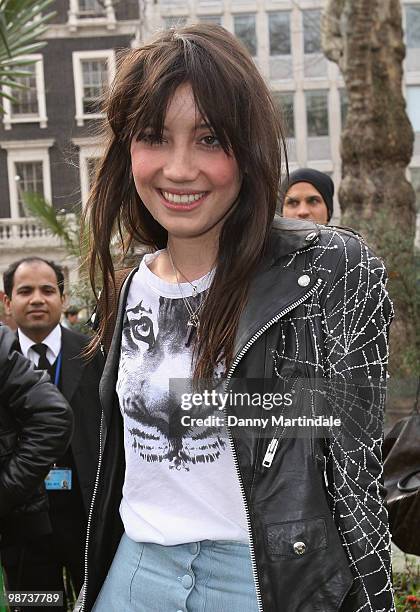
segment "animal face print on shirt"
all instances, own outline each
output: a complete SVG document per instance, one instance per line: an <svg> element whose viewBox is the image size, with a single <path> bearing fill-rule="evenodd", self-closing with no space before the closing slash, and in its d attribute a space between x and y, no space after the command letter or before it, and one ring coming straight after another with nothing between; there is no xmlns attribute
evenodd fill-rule
<svg viewBox="0 0 420 612"><path fill-rule="evenodd" d="M180 406L179 398L170 392L169 378L190 380L192 349L185 345L190 328L187 324L188 312L182 299L167 298L149 292L147 304L143 299L135 306L127 309L123 329L120 363L117 391L126 426L126 435L130 436L132 447L143 461L167 463L170 468L187 469L193 464L215 462L227 444L219 428L209 427L187 428L181 424L181 417L187 414ZM194 298L188 297L189 302L195 310L204 297L203 293ZM200 418L214 413L214 408L203 406L200 410ZM220 380L222 372L220 368L216 374Z"/></svg>

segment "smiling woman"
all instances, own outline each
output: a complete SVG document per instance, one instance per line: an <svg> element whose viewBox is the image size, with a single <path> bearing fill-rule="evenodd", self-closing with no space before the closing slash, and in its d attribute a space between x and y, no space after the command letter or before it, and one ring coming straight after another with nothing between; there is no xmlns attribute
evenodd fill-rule
<svg viewBox="0 0 420 612"><path fill-rule="evenodd" d="M153 135L150 128L133 139L131 145L132 171L137 192L149 212L158 223L167 230L172 243L178 239L199 237L202 249L204 242L208 252L204 267L211 265L216 258L218 236L227 215L237 201L242 181L237 163L231 151L225 152L211 129L205 122L196 105L191 85L187 83L178 87L168 105L162 137ZM189 269L187 262L178 262L182 269ZM174 243L171 250L177 250Z"/></svg>
<svg viewBox="0 0 420 612"><path fill-rule="evenodd" d="M257 267L266 243L277 202L283 153L286 160L283 135L278 110L249 53L221 26L201 25L196 27L167 31L144 47L130 51L119 60L118 75L106 104L108 144L87 209L92 229L91 277L93 282L98 262L104 273L103 295L104 309L100 336L108 316L108 299L113 268L110 252L111 237L118 226L124 227L128 240L164 250L169 242L176 268L189 280L197 279L215 266L215 277L212 289L212 305L203 304L200 317L201 336L195 348L197 355L195 377L210 377L220 354L224 353L228 360L232 358L235 330L245 302L251 272ZM175 282L175 275L168 257L164 251L154 263L168 281ZM197 202L178 211L176 197L202 195Z"/></svg>
<svg viewBox="0 0 420 612"><path fill-rule="evenodd" d="M115 322L101 389L103 410L102 451L89 521L83 612L219 611L242 612L393 610L386 515L381 498L380 433L391 307L385 288L386 274L382 264L355 235L307 222L275 218L285 146L278 111L248 51L223 27L199 24L162 31L149 44L123 54L107 103L107 145L86 211L91 231L91 280L100 268L103 285L98 332L91 349L106 341ZM110 249L114 235L120 228L127 237L126 246L135 243L148 250L120 287L116 281ZM325 434L308 424L304 434L281 426L285 406L271 405L272 415L266 414L264 403L244 400L248 396L292 397L288 422L327 423ZM187 420L181 399L193 392L194 404ZM299 388L321 378L309 401ZM229 393L229 402L207 401ZM354 389L356 371L362 387Z"/></svg>

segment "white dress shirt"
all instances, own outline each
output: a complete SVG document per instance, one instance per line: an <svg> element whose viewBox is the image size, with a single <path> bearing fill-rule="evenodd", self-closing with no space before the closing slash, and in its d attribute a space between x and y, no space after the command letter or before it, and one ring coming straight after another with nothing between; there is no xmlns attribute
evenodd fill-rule
<svg viewBox="0 0 420 612"><path fill-rule="evenodd" d="M62 332L59 323L41 343L47 345L47 351L46 356L50 364L52 364L56 361L61 349L61 340ZM30 347L39 344L35 342L28 337L18 328L18 333L19 341L22 353L25 357L29 359L37 366L40 358L39 354Z"/></svg>

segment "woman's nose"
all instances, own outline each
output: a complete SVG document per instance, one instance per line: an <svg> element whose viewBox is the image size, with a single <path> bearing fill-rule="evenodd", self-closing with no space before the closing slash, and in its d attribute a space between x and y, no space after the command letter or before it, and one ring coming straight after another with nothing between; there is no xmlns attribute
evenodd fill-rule
<svg viewBox="0 0 420 612"><path fill-rule="evenodd" d="M168 155L164 165L163 171L165 178L174 182L194 181L199 173L193 149L187 146L180 146L178 147L173 147L171 151L168 151Z"/></svg>

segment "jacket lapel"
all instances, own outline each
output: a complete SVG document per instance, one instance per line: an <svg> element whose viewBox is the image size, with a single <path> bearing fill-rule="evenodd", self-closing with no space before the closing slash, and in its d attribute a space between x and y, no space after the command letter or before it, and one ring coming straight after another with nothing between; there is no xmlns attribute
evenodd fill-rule
<svg viewBox="0 0 420 612"><path fill-rule="evenodd" d="M81 357L82 346L77 336L65 328L60 325L62 334L61 350L62 354L61 375L61 391L65 398L70 403L76 389L80 381L83 371L83 360ZM22 353L18 335L16 331L16 349Z"/></svg>
<svg viewBox="0 0 420 612"><path fill-rule="evenodd" d="M83 371L84 362L81 356L82 347L77 335L62 327L61 326L62 336L62 355L61 378L61 391L70 404L75 391L79 384Z"/></svg>
<svg viewBox="0 0 420 612"><path fill-rule="evenodd" d="M234 347L234 353L235 357L255 334L275 317L286 311L297 302L301 300L315 288L318 278L314 275L310 276L310 283L303 287L298 284L302 273L290 268L281 268L276 266L257 276L251 284L248 301L240 319Z"/></svg>

